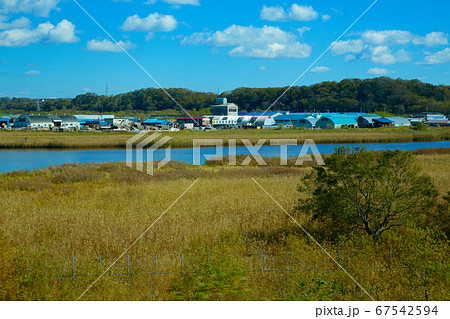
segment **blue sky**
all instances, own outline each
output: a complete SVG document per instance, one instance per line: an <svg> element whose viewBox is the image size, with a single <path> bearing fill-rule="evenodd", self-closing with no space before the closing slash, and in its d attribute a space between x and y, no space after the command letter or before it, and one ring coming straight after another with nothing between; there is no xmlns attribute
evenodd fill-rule
<svg viewBox="0 0 450 319"><path fill-rule="evenodd" d="M268 0L99 0L93 1L77 0L164 88L179 87L208 92L231 90L238 87L269 87L288 86L372 4L373 0L341 0L278 1ZM157 86L72 0L0 0L0 96L19 97L71 97L89 92L105 95L105 84L109 83L110 95ZM380 0L296 85L304 85L347 78L368 78L386 75L395 78L416 79L436 84L449 84L450 60L450 24L448 17L450 2L446 0Z"/></svg>

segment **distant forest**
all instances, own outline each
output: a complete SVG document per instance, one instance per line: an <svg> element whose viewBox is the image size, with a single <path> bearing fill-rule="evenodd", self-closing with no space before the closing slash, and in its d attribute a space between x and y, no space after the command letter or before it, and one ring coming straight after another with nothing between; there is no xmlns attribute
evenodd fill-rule
<svg viewBox="0 0 450 319"><path fill-rule="evenodd" d="M418 80L404 80L382 77L373 79L347 79L340 82L324 82L308 86L297 86L290 89L272 109L295 112L336 112L388 112L394 114L413 114L427 111L449 113L450 109L450 86L444 85L435 85L424 83ZM127 114L150 114L154 112L174 112L178 115L182 113L173 101L160 89L149 88L112 96L105 96L88 93L74 98L46 99L40 106L42 112L66 113L80 113L97 112ZM242 112L265 110L283 93L286 88L239 88L219 95L212 93L195 92L190 90L175 88L166 90L187 110L204 114L210 113L210 108L216 97L227 97L228 101L237 104ZM27 113L36 111L36 100L25 98L11 98L5 97L0 99L0 111L7 113Z"/></svg>

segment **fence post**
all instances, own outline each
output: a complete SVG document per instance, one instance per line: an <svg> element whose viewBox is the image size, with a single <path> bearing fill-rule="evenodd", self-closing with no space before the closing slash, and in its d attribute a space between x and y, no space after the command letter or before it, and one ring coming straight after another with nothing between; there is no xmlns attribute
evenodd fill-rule
<svg viewBox="0 0 450 319"><path fill-rule="evenodd" d="M99 262L100 274L102 271L102 257L103 256L99 255Z"/></svg>
<svg viewBox="0 0 450 319"><path fill-rule="evenodd" d="M156 278L158 273L157 272L157 254L155 254L155 276Z"/></svg>
<svg viewBox="0 0 450 319"><path fill-rule="evenodd" d="M264 254L265 253L261 252L261 275L263 275L264 269Z"/></svg>
<svg viewBox="0 0 450 319"><path fill-rule="evenodd" d="M74 284L75 278L75 256L73 256L72 259L72 278Z"/></svg>

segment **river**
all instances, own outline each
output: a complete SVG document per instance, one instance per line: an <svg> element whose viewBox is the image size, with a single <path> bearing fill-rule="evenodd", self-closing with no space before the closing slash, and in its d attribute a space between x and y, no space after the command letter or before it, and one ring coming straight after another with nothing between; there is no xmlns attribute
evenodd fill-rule
<svg viewBox="0 0 450 319"><path fill-rule="evenodd" d="M36 149L24 150L0 150L0 172L10 172L16 170L30 170L43 168L54 165L58 165L66 163L87 163L92 162L96 163L107 162L126 162L126 150L120 149L74 150L42 150ZM450 147L450 141L440 141L436 142L423 142L389 143L353 144L318 144L317 147L321 154L329 154L334 152L335 148L343 145L351 147L364 146L371 150L417 150L415 149ZM171 149L171 160L185 162L192 165L194 152L191 148ZM267 145L260 148L258 152L262 157L280 157L280 146L271 146ZM201 149L201 164L203 164L208 157L215 154L215 149L207 147ZM300 153L302 145L297 146L288 146L287 152L288 157L297 157ZM154 156L154 160L162 160L166 153L164 149L155 150ZM237 147L236 150L237 155L250 154L249 150L245 147ZM222 149L224 156L228 155L229 151L228 146Z"/></svg>

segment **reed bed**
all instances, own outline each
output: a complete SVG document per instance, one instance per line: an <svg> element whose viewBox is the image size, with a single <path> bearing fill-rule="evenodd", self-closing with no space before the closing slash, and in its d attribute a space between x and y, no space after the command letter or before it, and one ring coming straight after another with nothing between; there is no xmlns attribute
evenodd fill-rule
<svg viewBox="0 0 450 319"><path fill-rule="evenodd" d="M150 176L126 167L123 163L63 165L35 171L0 174L0 198L2 205L0 216L0 286L1 298L8 300L75 300L95 278L91 276L69 277L46 276L42 272L44 260L70 260L71 256L76 256L80 273L98 274L98 255L104 256L104 266L109 265L198 178L201 178L190 191L168 211L128 253L135 260L138 256L152 258L156 254L162 257L184 254L190 257L184 270L174 267L171 274L155 276L151 270L151 261L134 263L135 276L106 276L82 298L86 300L365 300L370 299L315 246L285 214L251 179L256 179L288 212L292 212L300 195L297 189L302 177L312 168L291 166L280 167L274 162L265 167L227 167L219 165L196 167L174 163ZM339 247L332 243L322 244L337 257L338 248L347 251L344 263L352 274L377 300L429 299L440 300L448 298L448 261L436 263L438 278L424 288L407 268L411 251L406 252L398 243L413 235L394 231L382 245L359 240L338 243ZM238 256L248 256L259 252L267 253L266 266L270 267L270 255L277 256L294 255L297 261L309 270L286 272L251 272L252 267ZM416 155L443 195L448 191L450 167L450 153ZM448 246L429 248L435 253L425 257L431 261L448 251ZM392 248L399 266L390 268L386 256ZM110 272L124 272L125 263L123 258ZM208 253L216 256L214 260L205 262Z"/></svg>
<svg viewBox="0 0 450 319"><path fill-rule="evenodd" d="M248 139L254 144L260 139L267 139L266 144L270 143L269 139L297 139L298 143L303 143L305 139L313 139L317 144L348 143L364 143L433 141L450 140L450 127L434 128L423 131L406 128L355 129L343 130L305 130L293 129L271 130L221 130L206 132L198 131L165 132L161 134L171 136L172 140L167 144L175 148L191 148L193 139L223 139L225 147L230 139L237 139L237 145L242 146L242 139ZM0 131L0 149L40 148L59 149L63 148L76 149L104 149L125 148L127 140L135 135L133 133L119 132L57 132L35 131Z"/></svg>

